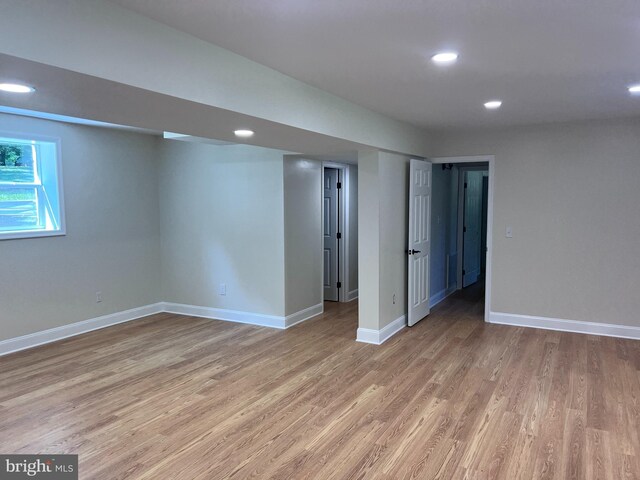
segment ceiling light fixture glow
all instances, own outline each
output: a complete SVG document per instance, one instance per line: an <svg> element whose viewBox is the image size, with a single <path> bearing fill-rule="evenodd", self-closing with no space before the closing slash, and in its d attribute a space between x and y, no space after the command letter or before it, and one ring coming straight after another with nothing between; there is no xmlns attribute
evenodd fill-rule
<svg viewBox="0 0 640 480"><path fill-rule="evenodd" d="M234 133L235 135L242 138L246 138L250 137L254 135L254 133L252 130L244 129L237 129L239 130L235 130Z"/></svg>
<svg viewBox="0 0 640 480"><path fill-rule="evenodd" d="M502 101L498 100L493 100L485 103L484 104L485 108L488 109L492 110L500 108L502 104Z"/></svg>
<svg viewBox="0 0 640 480"><path fill-rule="evenodd" d="M458 52L448 51L450 52L441 52L434 55L431 58L432 61L437 64L451 64L457 61L458 57Z"/></svg>
<svg viewBox="0 0 640 480"><path fill-rule="evenodd" d="M10 83L0 83L0 90L11 93L30 93L35 91L35 88L26 85Z"/></svg>
<svg viewBox="0 0 640 480"><path fill-rule="evenodd" d="M640 95L640 84L636 84L636 85L629 86L628 89L629 93L636 95Z"/></svg>

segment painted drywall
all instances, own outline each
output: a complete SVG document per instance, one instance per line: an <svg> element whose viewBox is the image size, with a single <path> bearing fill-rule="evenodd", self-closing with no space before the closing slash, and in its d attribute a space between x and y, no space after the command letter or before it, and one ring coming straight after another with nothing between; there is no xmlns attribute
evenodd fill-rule
<svg viewBox="0 0 640 480"><path fill-rule="evenodd" d="M455 273L455 241L451 241L451 234L457 231L455 227L457 220L452 213L453 208L452 201L456 196L457 186L452 183L453 169L442 170L441 165L433 165L432 180L431 242L430 285L430 297L443 296L448 288L455 284L455 275L451 276L451 267L447 276L447 256L453 263ZM449 284L446 283L449 277Z"/></svg>
<svg viewBox="0 0 640 480"><path fill-rule="evenodd" d="M407 304L407 260L406 255L408 223L408 189L409 157L383 152L359 152L358 163L359 176L358 180L359 278L359 328L379 330L406 314Z"/></svg>
<svg viewBox="0 0 640 480"><path fill-rule="evenodd" d="M323 303L322 276L322 224L321 220L322 176L322 161L287 155L284 159L284 252L286 315L290 315Z"/></svg>
<svg viewBox="0 0 640 480"><path fill-rule="evenodd" d="M159 140L159 180L163 269L162 284L163 300L168 302L279 316L285 315L284 292L284 235L283 156L285 152L241 145L219 146L170 140ZM219 295L220 284L226 284L226 295Z"/></svg>
<svg viewBox="0 0 640 480"><path fill-rule="evenodd" d="M11 338L145 305L160 302L160 248L157 180L155 164L156 140L150 136L92 127L73 125L31 118L0 114L0 130L55 137L61 140L62 168L67 232L65 236L0 241L0 340ZM98 290L102 295L103 302L95 303Z"/></svg>
<svg viewBox="0 0 640 480"><path fill-rule="evenodd" d="M360 151L358 155L358 261L359 283L359 296L358 300L359 328L375 330L380 330L380 215L379 160L380 153L376 151Z"/></svg>
<svg viewBox="0 0 640 480"><path fill-rule="evenodd" d="M349 232L349 251L348 255L349 261L349 276L347 284L348 288L347 294L358 289L358 168L354 165L349 165L349 224L348 228Z"/></svg>
<svg viewBox="0 0 640 480"><path fill-rule="evenodd" d="M406 252L408 244L408 199L409 157L385 152L381 152L379 161L380 197L380 300L380 329L407 313L408 299L407 295L408 263Z"/></svg>
<svg viewBox="0 0 640 480"><path fill-rule="evenodd" d="M0 15L0 53L17 57L166 95L255 117L317 133L390 150L426 155L431 139L424 130L371 111L273 70L248 59L179 31L106 1L96 0L3 0L2 9L12 15ZM97 95L86 108L102 102L106 111L115 99ZM188 71L188 88L184 83Z"/></svg>
<svg viewBox="0 0 640 480"><path fill-rule="evenodd" d="M640 296L640 257L634 254L640 234L638 210L640 191L637 180L640 176L640 120L578 123L441 135L434 151L436 156L495 154L495 175L491 311L592 322L639 326ZM504 238L507 225L513 228L513 238Z"/></svg>

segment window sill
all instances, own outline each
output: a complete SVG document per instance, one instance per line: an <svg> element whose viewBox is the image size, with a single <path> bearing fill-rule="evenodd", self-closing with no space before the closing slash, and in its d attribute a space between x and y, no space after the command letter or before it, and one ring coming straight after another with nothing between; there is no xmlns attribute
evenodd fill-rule
<svg viewBox="0 0 640 480"><path fill-rule="evenodd" d="M48 231L42 231L33 230L29 231L15 232L0 233L0 241L5 240L23 239L34 238L49 237L62 236L66 236L66 231L62 230Z"/></svg>

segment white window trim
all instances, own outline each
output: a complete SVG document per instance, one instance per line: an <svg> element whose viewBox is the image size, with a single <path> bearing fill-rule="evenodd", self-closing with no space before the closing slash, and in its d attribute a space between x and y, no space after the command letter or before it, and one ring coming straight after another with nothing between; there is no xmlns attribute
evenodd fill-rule
<svg viewBox="0 0 640 480"><path fill-rule="evenodd" d="M30 141L39 141L53 143L56 145L56 176L59 200L59 229L51 231L35 230L28 230L9 232L0 232L0 241L7 240L47 237L66 236L66 226L63 179L61 137L56 137L29 133L0 130L0 137L4 138L25 140Z"/></svg>

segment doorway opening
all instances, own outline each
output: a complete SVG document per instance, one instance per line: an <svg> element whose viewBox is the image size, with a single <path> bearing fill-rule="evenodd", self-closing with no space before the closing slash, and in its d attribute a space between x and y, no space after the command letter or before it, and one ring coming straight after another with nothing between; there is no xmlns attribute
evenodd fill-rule
<svg viewBox="0 0 640 480"><path fill-rule="evenodd" d="M357 255L357 167L353 165L324 161L322 171L322 266L322 293L324 302L349 302L358 298Z"/></svg>
<svg viewBox="0 0 640 480"><path fill-rule="evenodd" d="M472 156L468 157L449 157L433 158L431 221L432 228L430 282L430 307L434 307L451 295L451 302L460 301L470 301L484 303L484 319L488 322L490 307L491 272L491 235L493 196L494 156Z"/></svg>

